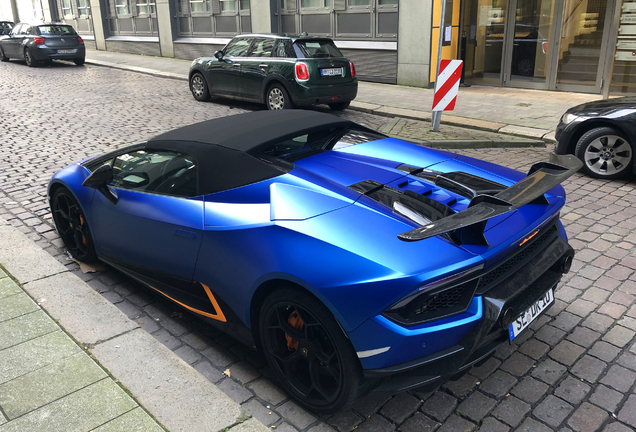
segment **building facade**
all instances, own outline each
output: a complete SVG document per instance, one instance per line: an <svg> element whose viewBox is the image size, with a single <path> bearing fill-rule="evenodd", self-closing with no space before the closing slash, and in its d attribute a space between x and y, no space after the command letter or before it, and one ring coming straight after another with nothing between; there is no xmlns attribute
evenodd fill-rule
<svg viewBox="0 0 636 432"><path fill-rule="evenodd" d="M572 91L605 94L628 94L636 91L636 67L632 78L632 65L636 66L636 0L0 0L0 14L24 20L59 20L73 25L92 49L189 59L211 55L226 44L232 36L245 33L306 33L331 37L347 57L355 62L361 80L425 87L431 87L435 80L437 53L441 33L443 59L464 59L464 78L467 83L558 91ZM446 12L442 20L442 1Z"/></svg>

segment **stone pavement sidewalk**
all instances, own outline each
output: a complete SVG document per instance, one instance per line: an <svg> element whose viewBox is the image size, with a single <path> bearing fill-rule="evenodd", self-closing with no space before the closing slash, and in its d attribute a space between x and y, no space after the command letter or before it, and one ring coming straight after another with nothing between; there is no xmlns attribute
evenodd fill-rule
<svg viewBox="0 0 636 432"><path fill-rule="evenodd" d="M163 345L54 258L0 217L0 368L0 432L159 432L163 430L197 432L266 432L267 428L247 413L213 384Z"/></svg>
<svg viewBox="0 0 636 432"><path fill-rule="evenodd" d="M0 432L36 431L43 432L82 430L99 432L116 431L163 431L161 427L79 346L0 268Z"/></svg>
<svg viewBox="0 0 636 432"><path fill-rule="evenodd" d="M543 140L550 142L554 141L554 132L560 118L567 109L578 104L600 99L601 95L483 86L460 88L455 111L445 112L442 117L442 124L453 125L499 133ZM384 116L408 118L418 120L430 121L433 96L433 90L420 88L365 82L359 82L358 95L349 108ZM155 57L104 51L89 50L85 53L87 63L124 69L164 77L187 80L191 61L160 57Z"/></svg>

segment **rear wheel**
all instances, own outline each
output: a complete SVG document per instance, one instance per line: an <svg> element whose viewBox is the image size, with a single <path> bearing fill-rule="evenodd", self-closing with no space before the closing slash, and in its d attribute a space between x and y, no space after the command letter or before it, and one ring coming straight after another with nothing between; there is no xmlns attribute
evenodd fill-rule
<svg viewBox="0 0 636 432"><path fill-rule="evenodd" d="M583 170L589 175L597 178L608 179L613 179L625 176L630 172L633 164L633 150L631 145L621 132L611 127L601 127L590 130L581 137L577 143L575 151L576 156L583 162Z"/></svg>
<svg viewBox="0 0 636 432"><path fill-rule="evenodd" d="M51 208L55 224L58 232L68 250L75 259L85 262L91 262L96 260L97 256L89 227L85 217L79 204L70 192L64 188L58 188L54 193L51 199Z"/></svg>
<svg viewBox="0 0 636 432"><path fill-rule="evenodd" d="M190 89L194 98L198 101L206 101L210 99L210 94L208 86L205 79L201 73L194 73L190 79Z"/></svg>
<svg viewBox="0 0 636 432"><path fill-rule="evenodd" d="M78 66L81 66L85 64L85 58L76 58L78 59L74 59L74 63Z"/></svg>
<svg viewBox="0 0 636 432"><path fill-rule="evenodd" d="M333 110L344 110L348 108L350 104L350 101L346 102L344 102L328 104L329 108Z"/></svg>
<svg viewBox="0 0 636 432"><path fill-rule="evenodd" d="M9 60L9 58L5 55L4 51L1 46L0 49L0 61L5 62Z"/></svg>
<svg viewBox="0 0 636 432"><path fill-rule="evenodd" d="M271 293L263 302L259 322L259 333L261 346L268 361L280 383L298 402L313 412L326 414L346 409L363 393L368 389L370 382L363 378L360 364L353 347L328 309L314 297L298 289L282 288Z"/></svg>
<svg viewBox="0 0 636 432"><path fill-rule="evenodd" d="M25 63L30 67L34 67L36 66L36 62L32 56L30 49L27 46L24 51L24 55Z"/></svg>
<svg viewBox="0 0 636 432"><path fill-rule="evenodd" d="M289 109L293 108L293 104L290 98L288 93L282 85L278 84L272 84L267 91L265 100L268 110L276 110Z"/></svg>

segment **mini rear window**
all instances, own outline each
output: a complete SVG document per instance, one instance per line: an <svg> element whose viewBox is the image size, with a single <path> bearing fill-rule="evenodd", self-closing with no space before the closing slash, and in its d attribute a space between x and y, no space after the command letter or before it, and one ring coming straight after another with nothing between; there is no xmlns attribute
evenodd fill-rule
<svg viewBox="0 0 636 432"><path fill-rule="evenodd" d="M11 29L13 28L13 24L5 22L0 22L0 29Z"/></svg>
<svg viewBox="0 0 636 432"><path fill-rule="evenodd" d="M339 57L343 57L342 53L341 53L331 40L326 40L310 41L306 40L300 40L295 42L296 44L307 58L318 58Z"/></svg>
<svg viewBox="0 0 636 432"><path fill-rule="evenodd" d="M76 33L74 29L70 26L58 26L46 25L42 25L37 27L41 35L75 35Z"/></svg>

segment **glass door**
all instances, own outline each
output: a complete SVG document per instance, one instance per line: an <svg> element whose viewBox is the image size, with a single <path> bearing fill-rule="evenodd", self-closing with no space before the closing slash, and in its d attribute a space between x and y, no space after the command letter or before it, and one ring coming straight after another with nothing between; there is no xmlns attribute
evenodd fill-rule
<svg viewBox="0 0 636 432"><path fill-rule="evenodd" d="M605 29L609 24L610 15L608 7L614 5L614 1L602 0L564 0L558 45L558 53L555 83L555 88L560 90L600 92L604 65L605 51L608 35Z"/></svg>
<svg viewBox="0 0 636 432"><path fill-rule="evenodd" d="M514 5L515 14L508 20L508 26L511 30L506 33L507 50L506 55L504 84L515 87L547 89L549 84L548 76L551 64L549 55L552 38L555 7L555 0L515 0Z"/></svg>

